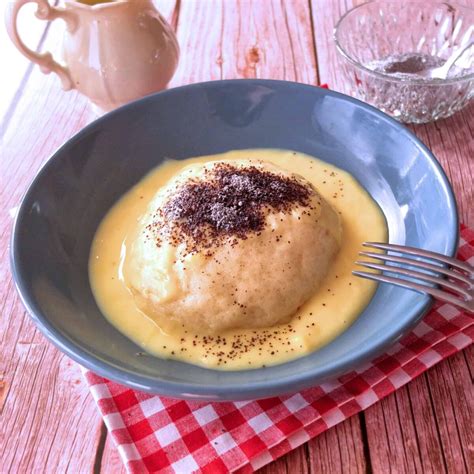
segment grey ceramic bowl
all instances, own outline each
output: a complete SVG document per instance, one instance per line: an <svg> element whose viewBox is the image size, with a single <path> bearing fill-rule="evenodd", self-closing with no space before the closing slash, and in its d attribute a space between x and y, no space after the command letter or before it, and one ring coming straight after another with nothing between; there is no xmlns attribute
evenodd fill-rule
<svg viewBox="0 0 474 474"><path fill-rule="evenodd" d="M24 304L40 329L59 349L84 366L108 378L137 389L175 397L215 400L234 400L266 397L299 390L344 373L385 350L412 327L429 307L430 300L427 296L385 285L380 285L370 304L350 328L326 347L308 356L282 365L250 371L222 372L149 356L136 356L141 349L118 332L100 313L90 290L87 267L90 244L98 224L112 204L145 174L167 157L177 159L235 149L266 147L290 149L316 156L352 173L380 205L386 217L391 241L417 246L450 255L456 250L458 225L455 201L446 176L428 149L403 126L370 106L339 93L300 84L265 80L235 80L196 84L162 92L130 104L104 116L84 129L58 150L40 171L24 197L16 219L11 250L13 275Z"/></svg>

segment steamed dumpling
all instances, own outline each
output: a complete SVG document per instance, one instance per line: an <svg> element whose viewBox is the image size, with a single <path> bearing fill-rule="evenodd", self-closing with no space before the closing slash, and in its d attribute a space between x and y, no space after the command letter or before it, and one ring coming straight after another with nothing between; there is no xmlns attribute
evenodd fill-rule
<svg viewBox="0 0 474 474"><path fill-rule="evenodd" d="M124 266L125 279L139 306L149 316L157 319L161 325L178 324L202 333L218 333L229 329L269 327L291 320L299 307L309 299L325 276L341 244L341 224L337 213L306 180L271 164L259 161L221 161L188 166L154 196L140 222Z"/></svg>

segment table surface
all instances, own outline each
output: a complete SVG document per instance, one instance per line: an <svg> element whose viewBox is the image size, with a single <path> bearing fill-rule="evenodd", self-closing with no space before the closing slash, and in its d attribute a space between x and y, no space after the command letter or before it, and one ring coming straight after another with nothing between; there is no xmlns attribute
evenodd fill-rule
<svg viewBox="0 0 474 474"><path fill-rule="evenodd" d="M26 313L14 288L8 264L9 241L14 213L26 188L38 169L54 150L93 119L95 114L86 99L75 92L62 92L57 76L44 75L17 52L9 42L4 29L0 26L0 50L2 69L0 96L0 301L1 312L0 327L0 472L125 472L120 460L81 375L78 366L45 340ZM474 352L472 347L441 363L372 407L334 427L310 442L264 468L261 472L276 473L320 472L325 473L384 472L467 472L474 464L472 431L470 427ZM160 0L155 3L175 29L181 46L181 56L179 68L170 86L215 79L250 77L282 79L312 84L328 83L335 90L346 91L346 86L338 71L335 48L330 40L334 23L354 3L350 0ZM462 222L474 227L473 183L474 165L474 104L449 119L411 128L433 150L450 179L456 193ZM63 28L61 21L50 24L36 20L27 5L20 19L21 31L26 43L36 50L58 52Z"/></svg>

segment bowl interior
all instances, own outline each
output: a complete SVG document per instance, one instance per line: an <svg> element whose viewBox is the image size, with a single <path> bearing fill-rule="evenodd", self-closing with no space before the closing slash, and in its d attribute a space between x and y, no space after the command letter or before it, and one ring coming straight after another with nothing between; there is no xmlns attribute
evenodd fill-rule
<svg viewBox="0 0 474 474"><path fill-rule="evenodd" d="M380 205L387 219L391 242L403 243L453 255L457 242L457 214L450 187L440 167L427 150L408 130L375 109L341 94L313 87L277 81L246 80L205 83L169 90L135 102L105 116L87 127L61 148L43 168L29 189L20 208L15 226L12 249L12 265L18 288L26 306L46 336L78 362L107 377L140 389L173 396L208 399L243 399L264 397L303 388L348 370L393 342L420 318L429 301L427 296L384 285L379 287L373 300L356 322L343 334L326 347L308 356L283 365L251 371L222 372L195 367L184 363L137 355L140 349L111 326L97 308L89 284L87 267L90 245L98 224L112 204L147 172L166 158L178 159L245 148L283 148L308 153L349 171L358 179Z"/></svg>

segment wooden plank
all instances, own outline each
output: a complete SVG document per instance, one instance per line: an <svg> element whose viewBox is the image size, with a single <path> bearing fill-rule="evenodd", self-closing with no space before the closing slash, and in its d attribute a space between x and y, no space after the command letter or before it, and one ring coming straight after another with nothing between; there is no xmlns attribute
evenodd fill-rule
<svg viewBox="0 0 474 474"><path fill-rule="evenodd" d="M69 94L62 92L57 77L43 75L36 66L28 66L22 82L18 80L20 58L6 76L10 77L6 84L20 83L18 88L11 87L1 94L7 106L0 135L2 145L0 165L0 199L3 211L0 215L0 282L1 294L0 345L2 353L0 360L0 380L9 387L3 405L0 432L2 443L2 471L21 472L92 472L100 440L102 421L77 366L44 339L25 312L13 286L8 263L9 238L13 215L24 191L38 168L55 149L93 118L86 100L74 92ZM58 52L60 35L54 38L43 35L39 46ZM48 25L31 16L26 30L33 34L40 24L43 29ZM12 57L23 58L14 50Z"/></svg>
<svg viewBox="0 0 474 474"><path fill-rule="evenodd" d="M430 124L420 125L410 127L419 138L428 146L439 161L450 180L457 200L461 221L472 227L474 223L474 191L473 187L474 177L474 134L474 101L469 106L451 117Z"/></svg>
<svg viewBox="0 0 474 474"><path fill-rule="evenodd" d="M383 473L391 469L396 472L437 472L460 473L469 471L468 467L473 465L474 458L471 427L473 391L468 367L462 353L460 353L434 367L411 383L365 411L365 415L370 451L370 460L373 471Z"/></svg>
<svg viewBox="0 0 474 474"><path fill-rule="evenodd" d="M337 51L333 41L333 29L340 17L348 10L354 6L365 2L365 0L310 0L314 33L314 38L317 55L317 66L321 83L327 83L331 89L345 93L349 93L349 88L341 72L339 65L339 59Z"/></svg>
<svg viewBox="0 0 474 474"><path fill-rule="evenodd" d="M466 389L465 382L469 375L465 359L462 354L440 364L429 372L366 411L364 417L370 455L370 465L374 473L395 472L463 472L470 459L472 467L472 440L466 427L470 419L465 400L472 400L472 393ZM474 173L474 145L472 125L474 121L474 103L449 119L426 125L415 126L411 129L428 145L441 163L452 183L457 200L462 221L472 226L474 222L474 197L472 185ZM320 82L327 82L331 88L345 92L349 90L340 71L336 50L332 38L333 27L342 14L360 1L326 0L311 0Z"/></svg>
<svg viewBox="0 0 474 474"><path fill-rule="evenodd" d="M16 48L10 40L5 27L0 27L0 59L4 69L8 68L2 75L2 92L0 95L0 132L5 127L5 123L12 114L17 101L16 100L20 95L34 66ZM34 18L35 5L29 3L21 9L18 20L18 30L22 39L27 46L34 50L40 50L48 27L48 23Z"/></svg>
<svg viewBox="0 0 474 474"><path fill-rule="evenodd" d="M33 71L3 138L2 155L0 162L0 199L3 211L0 217L0 286L2 290L0 330L2 354L0 362L0 374L10 388L3 407L0 439L4 439L2 457L3 468L12 468L14 472L29 472L66 471L69 464L76 466L80 472L90 472L93 466L101 420L76 365L60 353L39 334L31 320L26 314L13 287L8 264L8 247L13 214L25 189L33 174L44 160L59 145L87 122L87 114L71 100L53 100L54 96L62 97L63 93L57 90L59 84L52 82L38 71ZM38 109L38 114L31 114L32 102Z"/></svg>
<svg viewBox="0 0 474 474"><path fill-rule="evenodd" d="M30 324L24 317L8 327L1 340L3 352L1 370L4 383L8 383L10 387L2 411L2 422L0 428L0 440L2 440L2 470L14 472L66 472L69 466L75 466L78 472L91 472L98 443L97 428L102 423L77 366L60 353L35 330L30 328Z"/></svg>
<svg viewBox="0 0 474 474"><path fill-rule="evenodd" d="M286 455L265 466L257 471L260 474L292 474L309 472L309 464L308 460L307 443L291 451Z"/></svg>
<svg viewBox="0 0 474 474"><path fill-rule="evenodd" d="M328 473L361 474L367 472L367 463L364 452L364 442L359 415L352 417L337 425L315 438L308 442L308 455L309 459L310 473Z"/></svg>
<svg viewBox="0 0 474 474"><path fill-rule="evenodd" d="M428 388L425 376L420 376L407 386L402 388L379 403L366 410L365 415L370 452L370 459L373 470L377 473L387 472L391 469L396 472L427 472L440 473L445 472L445 465L440 441L438 437L433 407L430 400Z"/></svg>
<svg viewBox="0 0 474 474"><path fill-rule="evenodd" d="M471 346L464 350L463 353L470 375L471 382L473 382L474 376L474 346L471 345Z"/></svg>
<svg viewBox="0 0 474 474"><path fill-rule="evenodd" d="M2 383L8 386L1 413L0 436L2 447L2 469L18 472L65 472L68 465L76 466L79 472L90 472L93 466L101 421L93 401L76 365L58 351L41 336L25 313L9 278L3 278L8 273L6 253L7 249L6 237L10 233L4 226L10 219L7 214L2 216L1 269L1 287L9 291L1 300L0 343L2 354L0 365L0 376Z"/></svg>
<svg viewBox="0 0 474 474"><path fill-rule="evenodd" d="M101 461L100 470L103 474L126 474L126 470L117 450L114 445L112 439L108 434Z"/></svg>
<svg viewBox="0 0 474 474"><path fill-rule="evenodd" d="M202 2L187 0L181 3L177 34L181 49L181 61L171 85L175 86L192 82L220 79L260 77L291 80L308 83L317 83L317 77L311 29L310 11L307 2L269 0L264 2L257 0L248 0L241 2L213 0ZM198 62L190 58L199 58Z"/></svg>
<svg viewBox="0 0 474 474"><path fill-rule="evenodd" d="M458 353L443 363L439 364L427 372L427 381L432 402L436 416L438 432L448 473L467 472L474 466L474 444L472 426L474 395L474 391L468 365L462 353Z"/></svg>

